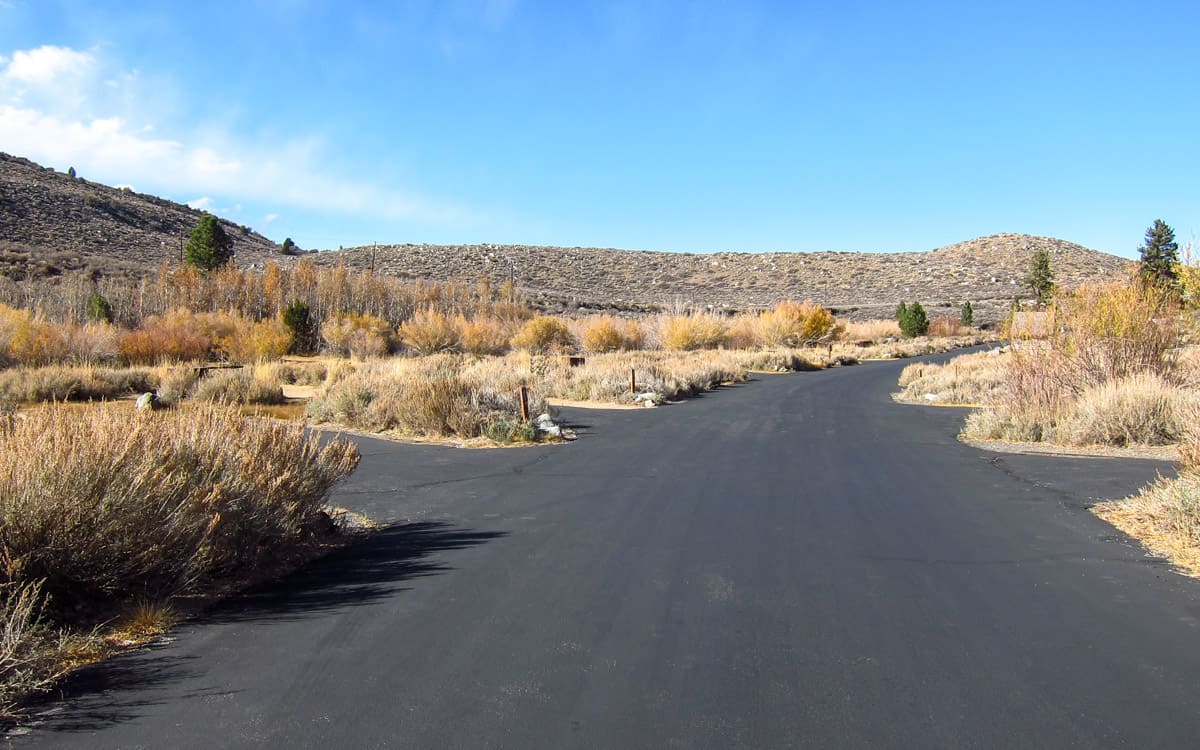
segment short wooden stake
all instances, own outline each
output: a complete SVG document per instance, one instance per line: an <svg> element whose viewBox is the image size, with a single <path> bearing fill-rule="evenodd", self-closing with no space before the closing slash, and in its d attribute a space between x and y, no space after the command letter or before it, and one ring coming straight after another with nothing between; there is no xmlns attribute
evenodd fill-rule
<svg viewBox="0 0 1200 750"><path fill-rule="evenodd" d="M636 370L631 367L630 376L630 393L636 395L637 391L636 380Z"/></svg>
<svg viewBox="0 0 1200 750"><path fill-rule="evenodd" d="M529 411L528 394L528 390L527 386L523 385L520 388L520 397L521 417L523 421L529 421L530 417Z"/></svg>

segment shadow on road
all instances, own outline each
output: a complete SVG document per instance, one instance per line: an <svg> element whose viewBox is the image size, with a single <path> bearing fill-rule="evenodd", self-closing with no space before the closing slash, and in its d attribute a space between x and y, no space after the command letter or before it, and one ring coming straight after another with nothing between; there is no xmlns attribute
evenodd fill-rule
<svg viewBox="0 0 1200 750"><path fill-rule="evenodd" d="M203 628L221 624L303 619L353 606L361 606L405 589L402 582L452 569L450 565L429 559L434 553L476 546L507 535L503 532L486 532L459 528L444 522L417 522L387 527L369 534L366 538L310 563L280 581L264 584L223 602L183 628ZM201 657L189 651L186 635L173 642L161 642L83 669L68 677L55 691L29 706L24 724L36 727L36 732L89 732L138 718L147 708L191 698L212 699L228 698L238 691L216 685L180 693L171 686L201 677L205 671Z"/></svg>
<svg viewBox="0 0 1200 750"><path fill-rule="evenodd" d="M431 575L451 569L448 565L428 559L433 553L476 546L506 535L502 532L485 532L458 528L446 522L419 522L390 526L370 533L363 541L347 546L313 562L280 581L259 586L218 606L202 619L206 622L240 622L305 618L350 606L360 606L403 589L398 584L411 579Z"/></svg>

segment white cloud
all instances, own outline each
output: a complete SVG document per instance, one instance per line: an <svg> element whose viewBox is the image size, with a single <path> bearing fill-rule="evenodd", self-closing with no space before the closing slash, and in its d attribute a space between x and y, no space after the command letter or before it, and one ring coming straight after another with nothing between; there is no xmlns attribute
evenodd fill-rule
<svg viewBox="0 0 1200 750"><path fill-rule="evenodd" d="M213 205L213 201L211 197L205 196L187 202L186 205L197 210L208 210Z"/></svg>
<svg viewBox="0 0 1200 750"><path fill-rule="evenodd" d="M265 216L260 225L259 230L261 232L265 232L269 227L273 223L280 218L280 214L274 213L270 213Z"/></svg>
<svg viewBox="0 0 1200 750"><path fill-rule="evenodd" d="M4 72L4 77L12 81L45 86L64 76L76 76L90 69L96 60L89 54L66 48L47 45L26 51L15 51Z"/></svg>
<svg viewBox="0 0 1200 750"><path fill-rule="evenodd" d="M72 165L83 174L111 176L169 194L202 195L210 207L214 196L380 219L446 223L468 219L467 211L393 187L359 182L327 171L322 167L323 145L318 139L304 138L280 144L252 143L214 127L172 132L173 137L162 137L162 123L182 114L153 108L179 99L152 90L136 71L116 71L93 54L58 47L42 47L13 53L8 64L0 62L0 143L5 151L53 165Z"/></svg>

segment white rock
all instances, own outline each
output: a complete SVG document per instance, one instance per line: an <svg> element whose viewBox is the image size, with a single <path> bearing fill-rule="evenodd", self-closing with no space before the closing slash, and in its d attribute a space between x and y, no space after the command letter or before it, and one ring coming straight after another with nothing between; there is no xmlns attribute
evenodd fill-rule
<svg viewBox="0 0 1200 750"><path fill-rule="evenodd" d="M556 423L552 416L544 412L536 418L535 423L536 429L543 433L558 436L562 436L562 428L560 424Z"/></svg>

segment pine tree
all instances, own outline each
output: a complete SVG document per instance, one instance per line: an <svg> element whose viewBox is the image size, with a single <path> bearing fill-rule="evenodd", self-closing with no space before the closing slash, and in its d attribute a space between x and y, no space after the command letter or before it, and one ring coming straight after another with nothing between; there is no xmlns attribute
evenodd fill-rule
<svg viewBox="0 0 1200 750"><path fill-rule="evenodd" d="M1173 229L1160 219L1156 219L1151 227L1146 231L1144 245L1140 248L1141 256L1139 275L1147 283L1165 289L1172 289L1178 285L1178 277L1176 267L1178 263L1178 244L1176 243Z"/></svg>
<svg viewBox="0 0 1200 750"><path fill-rule="evenodd" d="M1053 271L1051 270L1049 253L1046 249L1036 250L1031 260L1029 273L1024 281L1035 300L1038 308L1044 308L1050 303L1055 288Z"/></svg>
<svg viewBox="0 0 1200 750"><path fill-rule="evenodd" d="M297 299L291 301L283 312L282 321L292 334L291 354L308 354L314 350L316 341L316 327L313 322L309 306Z"/></svg>
<svg viewBox="0 0 1200 750"><path fill-rule="evenodd" d="M960 314L960 321L963 326L972 327L974 322L973 315L973 307L971 301L967 301L962 304Z"/></svg>
<svg viewBox="0 0 1200 750"><path fill-rule="evenodd" d="M910 305L902 301L897 309L897 318L902 334L909 338L925 335L928 330L929 322L926 312L920 302L914 302Z"/></svg>
<svg viewBox="0 0 1200 750"><path fill-rule="evenodd" d="M227 263L232 257L232 242L215 216L205 213L190 234L185 250L186 262L205 272L211 271Z"/></svg>
<svg viewBox="0 0 1200 750"><path fill-rule="evenodd" d="M113 323L113 312L110 304L104 296L97 292L92 294L87 301L87 315L90 320L105 323Z"/></svg>

